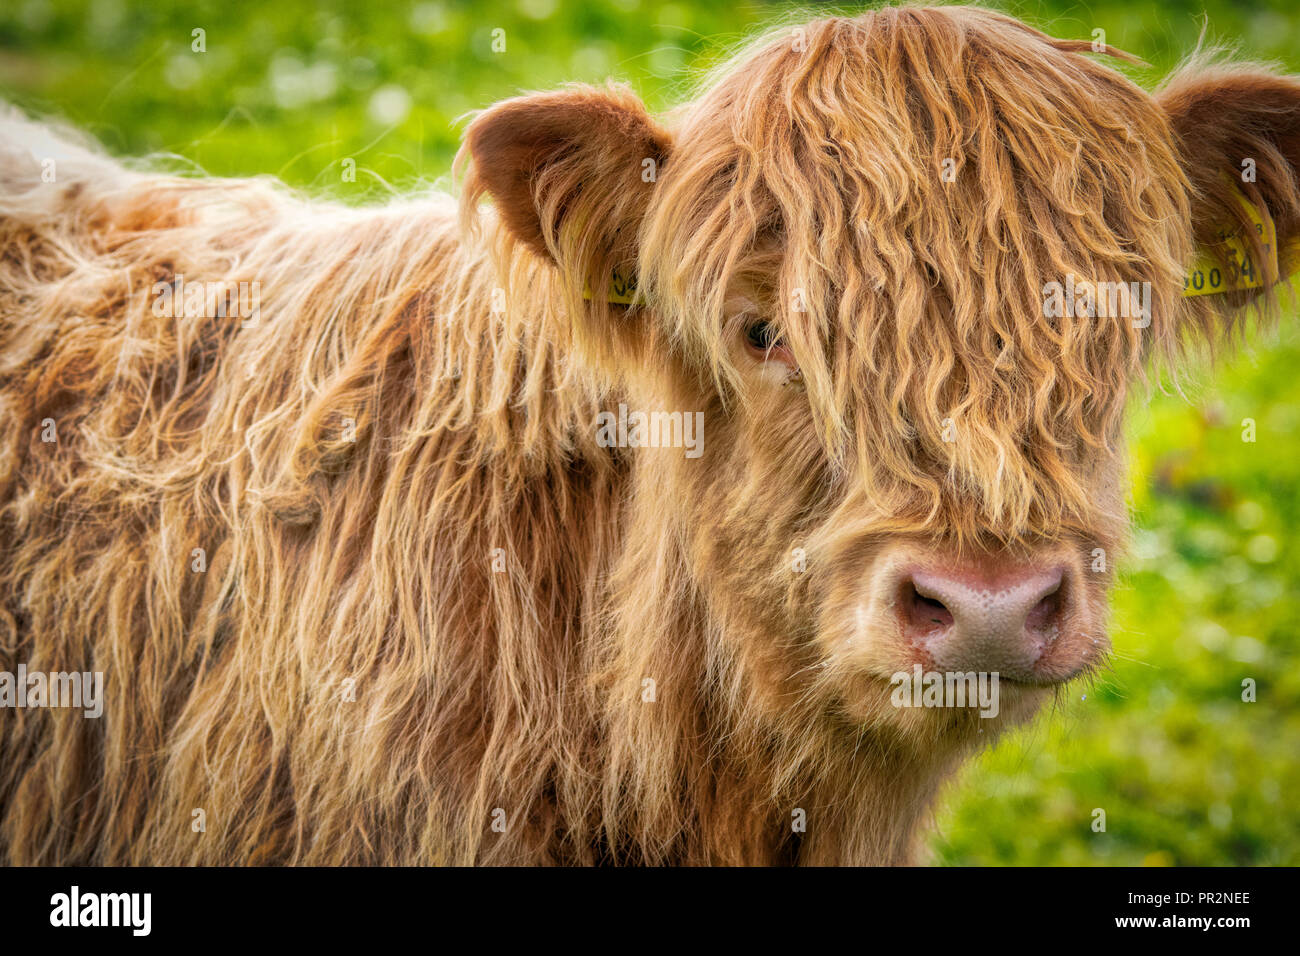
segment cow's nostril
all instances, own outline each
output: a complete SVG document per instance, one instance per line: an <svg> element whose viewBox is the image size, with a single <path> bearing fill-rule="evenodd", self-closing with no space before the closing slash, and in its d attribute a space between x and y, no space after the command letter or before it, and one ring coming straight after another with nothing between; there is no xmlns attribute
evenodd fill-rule
<svg viewBox="0 0 1300 956"><path fill-rule="evenodd" d="M951 627L954 622L953 615L947 606L939 599L920 593L911 579L907 579L902 584L901 606L905 625L911 633L929 633Z"/></svg>
<svg viewBox="0 0 1300 956"><path fill-rule="evenodd" d="M924 607L927 607L933 610L947 613L947 609L941 602L918 594L918 603Z"/></svg>
<svg viewBox="0 0 1300 956"><path fill-rule="evenodd" d="M1058 629L1063 607L1063 597L1062 588L1058 586L1039 600L1030 611L1026 618L1025 625L1029 631L1044 634L1050 636Z"/></svg>

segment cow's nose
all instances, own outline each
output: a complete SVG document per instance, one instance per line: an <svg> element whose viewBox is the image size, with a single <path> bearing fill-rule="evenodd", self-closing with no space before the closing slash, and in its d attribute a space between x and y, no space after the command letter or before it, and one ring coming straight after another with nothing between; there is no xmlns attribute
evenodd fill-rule
<svg viewBox="0 0 1300 956"><path fill-rule="evenodd" d="M898 609L906 638L929 655L936 670L946 672L997 672L1007 679L1048 684L1053 678L1036 672L1035 665L1049 651L1070 611L1068 589L1063 567L1002 569L995 575L986 575L976 570L918 569L902 576Z"/></svg>

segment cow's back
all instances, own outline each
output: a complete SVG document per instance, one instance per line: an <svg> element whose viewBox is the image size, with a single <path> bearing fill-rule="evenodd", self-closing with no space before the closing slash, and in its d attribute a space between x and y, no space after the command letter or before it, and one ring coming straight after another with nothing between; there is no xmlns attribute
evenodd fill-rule
<svg viewBox="0 0 1300 956"><path fill-rule="evenodd" d="M593 801L574 787L592 777L590 701L581 684L584 622L593 616L597 573L612 547L620 475L583 425L595 417L591 391L556 354L548 278L534 284L535 314L505 314L495 307L499 283L533 283L538 269L502 278L486 255L466 253L450 198L434 194L375 210L304 201L273 183L184 178L128 170L37 125L9 117L0 133L0 607L0 670L103 672L103 716L53 707L10 710L0 717L0 856L15 862L435 862L558 858L564 830L584 827ZM513 839L484 847L498 806L510 813ZM47 140L61 151L49 175L28 145ZM561 791L577 809L556 808Z"/></svg>

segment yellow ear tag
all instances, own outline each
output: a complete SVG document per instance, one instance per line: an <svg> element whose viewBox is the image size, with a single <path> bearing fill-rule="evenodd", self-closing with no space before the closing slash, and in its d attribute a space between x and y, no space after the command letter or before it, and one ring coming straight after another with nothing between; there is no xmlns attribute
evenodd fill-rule
<svg viewBox="0 0 1300 956"><path fill-rule="evenodd" d="M635 275L622 273L616 268L612 272L605 298L610 303L625 305L643 304L643 300L638 293ZM584 298L590 300L594 297L589 284L584 287Z"/></svg>
<svg viewBox="0 0 1300 956"><path fill-rule="evenodd" d="M1259 269L1251 257L1249 248L1242 237L1228 234L1225 230L1220 232L1217 247L1226 253L1227 266L1222 265L1210 249L1202 248L1184 280L1183 297L1191 297L1263 288L1267 282L1276 281L1279 275L1276 229L1267 209L1257 206L1238 191L1238 199L1257 232L1266 258L1265 269Z"/></svg>

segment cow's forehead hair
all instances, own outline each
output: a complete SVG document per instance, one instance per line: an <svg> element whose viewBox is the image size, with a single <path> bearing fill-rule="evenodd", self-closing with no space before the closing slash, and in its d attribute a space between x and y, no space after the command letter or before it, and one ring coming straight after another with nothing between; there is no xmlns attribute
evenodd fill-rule
<svg viewBox="0 0 1300 956"><path fill-rule="evenodd" d="M1083 460L1114 455L1127 388L1151 347L1168 339L1190 245L1188 187L1165 117L1149 94L1087 51L1086 42L1056 40L997 13L964 8L892 8L780 30L741 50L675 118L676 143L644 230L642 269L675 336L723 380L739 374L721 322L727 293L763 250L783 250L769 274L767 308L799 360L819 436L836 463L936 499L945 476L960 475L991 513L1021 524L1035 500L1058 515L1089 510ZM1048 302L1051 283L1124 282L1133 316L1063 315ZM943 422L955 424L958 441L944 440Z"/></svg>

